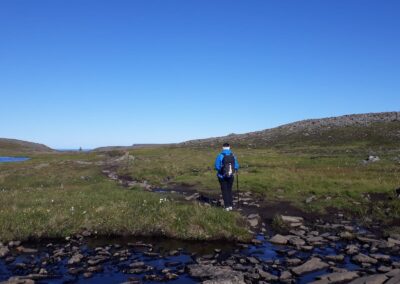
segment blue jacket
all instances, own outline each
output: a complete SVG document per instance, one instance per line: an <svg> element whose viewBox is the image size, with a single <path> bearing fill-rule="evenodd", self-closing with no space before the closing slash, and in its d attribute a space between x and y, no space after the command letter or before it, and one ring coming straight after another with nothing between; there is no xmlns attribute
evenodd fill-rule
<svg viewBox="0 0 400 284"><path fill-rule="evenodd" d="M217 157L215 161L215 170L217 171L217 175L219 178L223 178L223 176L220 172L222 168L222 163L224 156L225 155L223 154L228 155L232 153L231 150L223 150ZM234 156L235 164L234 166L236 171L239 169L239 164L237 160L236 156Z"/></svg>

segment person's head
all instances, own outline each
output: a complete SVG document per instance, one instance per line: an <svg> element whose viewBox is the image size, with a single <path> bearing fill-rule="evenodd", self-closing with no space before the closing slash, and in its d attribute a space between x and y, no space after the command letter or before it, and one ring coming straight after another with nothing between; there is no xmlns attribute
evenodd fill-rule
<svg viewBox="0 0 400 284"><path fill-rule="evenodd" d="M230 144L228 143L224 143L223 146L223 150L230 150Z"/></svg>

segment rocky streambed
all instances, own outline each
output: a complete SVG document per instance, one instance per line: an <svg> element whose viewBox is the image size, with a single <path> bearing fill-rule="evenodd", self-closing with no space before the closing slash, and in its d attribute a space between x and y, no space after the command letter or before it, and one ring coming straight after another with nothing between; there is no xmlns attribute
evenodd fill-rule
<svg viewBox="0 0 400 284"><path fill-rule="evenodd" d="M174 283L311 283L319 284L332 283L400 283L400 240L393 238L383 239L354 225L349 221L338 216L338 221L334 223L319 222L307 223L301 217L281 216L290 230L285 234L275 234L268 231L258 233L250 243L202 242L188 242L154 238L150 239L121 238L103 239L88 231L64 240L53 240L23 243L16 241L0 245L0 279L1 283L155 283L163 282Z"/></svg>

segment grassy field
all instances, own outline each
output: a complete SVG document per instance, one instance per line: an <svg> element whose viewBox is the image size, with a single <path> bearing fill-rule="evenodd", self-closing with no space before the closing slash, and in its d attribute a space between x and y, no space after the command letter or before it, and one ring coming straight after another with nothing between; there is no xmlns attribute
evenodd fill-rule
<svg viewBox="0 0 400 284"><path fill-rule="evenodd" d="M359 216L370 216L380 220L388 221L400 218L400 200L394 199L394 189L400 186L400 174L399 151L367 150L357 144L350 147L317 147L273 149L234 149L241 165L240 174L240 182L241 190L254 192L264 196L267 201L276 202L283 200L290 200L294 205L306 210L324 213L328 207L346 211ZM120 168L120 174L131 176L133 179L142 181L146 180L151 184L162 186L191 186L200 191L209 192L219 192L218 185L213 168L213 161L220 150L205 148L182 148L172 147L168 149L164 148L138 149L129 152L136 158L130 164ZM379 162L365 164L361 163L371 152L378 153L381 159ZM312 202L306 204L305 199L312 196L316 196Z"/></svg>
<svg viewBox="0 0 400 284"><path fill-rule="evenodd" d="M219 190L213 167L215 157L220 149L193 147L160 147L130 150L129 154L134 157L129 163L123 158L115 165L115 160L124 155L124 151L116 151L85 153L47 153L30 155L32 159L22 163L0 164L0 240L23 239L34 237L63 237L87 229L103 235L161 235L185 239L247 239L249 235L244 220L239 214L226 212L221 209L181 201L170 196L167 201L161 200L164 196L144 191L137 188L127 189L108 179L101 173L102 169L112 167L120 174L138 181L146 181L156 187L189 187L207 193L218 194ZM394 196L394 189L400 186L399 150L367 149L359 144L351 147L312 147L253 149L244 148L234 149L241 165L240 174L241 191L251 191L264 197L266 202L275 203L287 201L304 210L323 214L333 208L358 217L368 216L384 225L400 219L400 201ZM363 164L362 160L374 151L382 158L379 162ZM314 196L312 203L306 203L306 198Z"/></svg>
<svg viewBox="0 0 400 284"><path fill-rule="evenodd" d="M160 235L184 239L235 239L244 240L250 237L245 226L245 222L238 213L229 213L217 208L213 208L193 203L183 203L173 199L160 200L161 196L155 193L145 192L140 189L124 189L115 182L107 179L101 172L103 165L95 165L104 160L104 155L93 153L62 154L41 154L31 155L32 159L22 163L12 163L0 164L0 241L23 240L30 238L51 237L63 237L80 232L86 229L102 235Z"/></svg>

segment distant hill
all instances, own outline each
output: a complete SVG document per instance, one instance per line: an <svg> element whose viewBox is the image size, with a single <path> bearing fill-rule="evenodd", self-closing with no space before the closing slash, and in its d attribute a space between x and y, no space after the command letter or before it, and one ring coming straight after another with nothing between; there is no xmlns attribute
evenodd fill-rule
<svg viewBox="0 0 400 284"><path fill-rule="evenodd" d="M0 153L4 154L5 153L22 153L43 152L50 152L54 151L54 150L42 144L41 144L25 141L13 139L4 138L0 138Z"/></svg>
<svg viewBox="0 0 400 284"><path fill-rule="evenodd" d="M109 146L101 147L93 149L93 151L103 152L106 151L122 151L135 149L142 148L148 148L155 147L168 146L173 144L134 144L130 146Z"/></svg>
<svg viewBox="0 0 400 284"><path fill-rule="evenodd" d="M309 119L291 123L274 128L243 134L232 134L227 136L187 141L179 144L183 146L205 146L210 147L219 146L226 141L236 146L255 147L274 147L334 146L349 145L372 146L400 147L400 112L384 112L382 113L376 113L356 114L318 119Z"/></svg>

